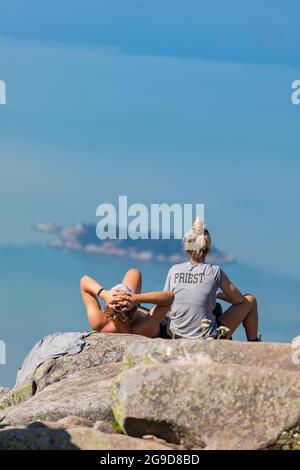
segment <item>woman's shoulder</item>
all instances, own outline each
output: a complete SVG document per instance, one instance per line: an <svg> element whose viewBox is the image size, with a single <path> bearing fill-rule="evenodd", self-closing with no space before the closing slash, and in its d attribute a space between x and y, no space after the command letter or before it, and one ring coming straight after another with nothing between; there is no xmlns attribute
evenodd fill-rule
<svg viewBox="0 0 300 470"><path fill-rule="evenodd" d="M180 263L172 265L170 269L169 268L169 272L175 271L182 270L187 268L189 264L188 262L182 262L184 263Z"/></svg>
<svg viewBox="0 0 300 470"><path fill-rule="evenodd" d="M207 267L208 269L215 270L219 270L222 268L218 265L213 264L209 263L205 263L207 262L203 263L203 265Z"/></svg>
<svg viewBox="0 0 300 470"><path fill-rule="evenodd" d="M216 265L208 263L204 263L203 266L206 274L211 274L216 279L220 277L221 269L222 268L218 265Z"/></svg>

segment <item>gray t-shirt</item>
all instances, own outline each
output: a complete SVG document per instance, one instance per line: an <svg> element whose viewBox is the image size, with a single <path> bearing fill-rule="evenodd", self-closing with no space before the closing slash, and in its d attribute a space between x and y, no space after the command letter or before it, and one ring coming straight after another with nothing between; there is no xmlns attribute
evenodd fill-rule
<svg viewBox="0 0 300 470"><path fill-rule="evenodd" d="M189 262L175 265L169 270L164 289L172 291L175 295L175 299L172 308L172 312L168 317L168 332L170 336L190 338L213 336L217 327L216 319L213 313L216 303L216 294L221 282L222 272L220 267L205 263L193 264ZM204 318L212 321L209 330L203 335L201 331L201 322Z"/></svg>

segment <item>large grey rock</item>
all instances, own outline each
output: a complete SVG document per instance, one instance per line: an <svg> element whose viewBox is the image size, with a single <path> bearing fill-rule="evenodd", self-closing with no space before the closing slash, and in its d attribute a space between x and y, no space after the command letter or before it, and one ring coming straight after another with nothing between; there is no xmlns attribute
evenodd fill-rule
<svg viewBox="0 0 300 470"><path fill-rule="evenodd" d="M13 407L5 408L0 414L0 422L3 424L27 424L37 420L49 420L54 421L66 417L70 415L74 415L85 418L92 422L99 420L106 420L110 421L114 420L111 408L111 396L112 382L121 369L121 363L113 363L111 364L105 364L81 371L57 383L53 383L30 399Z"/></svg>
<svg viewBox="0 0 300 470"><path fill-rule="evenodd" d="M134 335L103 334L95 333L88 338L84 350L76 356L65 356L50 360L38 368L32 381L20 384L10 390L0 388L0 422L12 436L13 429L6 428L14 426L18 435L31 436L38 446L43 445L32 428L18 428L36 421L59 421L54 437L54 423L44 439L49 443L50 434L58 446L56 436L60 435L64 438L66 428L80 427L107 434L115 434L111 424L114 420L113 411L119 423L128 434L137 437L153 435L176 444L180 442L186 448L197 448L201 447L217 449L276 448L277 437L290 429L298 429L300 404L299 385L300 367L295 359L295 344L247 343L233 341L175 340L150 339ZM109 441L113 449L122 444ZM98 441L92 445L101 446ZM111 386L116 379L116 387ZM92 439L86 445L91 445Z"/></svg>
<svg viewBox="0 0 300 470"><path fill-rule="evenodd" d="M47 386L53 383L58 382L70 376L75 373L103 364L108 364L121 362L126 351L129 345L134 345L143 339L144 343L151 342L151 339L144 338L136 335L118 334L108 334L94 333L87 337L85 346L79 354L71 356L61 356L56 359L50 359L38 368L34 376L34 381L36 385L36 391L39 392Z"/></svg>
<svg viewBox="0 0 300 470"><path fill-rule="evenodd" d="M215 363L228 364L237 364L247 366L260 366L280 371L285 370L300 371L300 367L292 361L293 348L291 344L259 343L254 343L234 341L194 340L187 340L185 339L164 341L159 339L150 341L145 341L142 337L141 340L132 344L127 347L123 360L125 368L130 368L140 364L176 364L180 365L191 364L207 365Z"/></svg>
<svg viewBox="0 0 300 470"><path fill-rule="evenodd" d="M171 450L168 445L152 440L137 439L123 435L117 434L106 434L96 429L79 425L74 425L64 426L60 424L48 423L35 423L27 427L0 427L0 450L76 450L80 449L85 450Z"/></svg>
<svg viewBox="0 0 300 470"><path fill-rule="evenodd" d="M131 436L139 437L145 434L152 434L175 443L183 442L186 447L203 447L211 449L261 449L275 441L281 432L295 426L300 420L300 377L299 372L261 367L232 364L177 364L139 365L122 373L117 379L114 390L113 407L115 415L122 429Z"/></svg>
<svg viewBox="0 0 300 470"><path fill-rule="evenodd" d="M65 355L59 357L55 359L49 359L37 369L34 375L33 380L26 382L16 384L11 390L7 390L0 395L0 410L9 406L14 406L26 401L46 387L54 383L60 382L74 374L102 364L114 364L122 361L128 346L136 343L140 341L142 337L135 335L126 335L93 333L87 337L85 346L79 354L71 356ZM143 343L151 342L151 339L143 338Z"/></svg>

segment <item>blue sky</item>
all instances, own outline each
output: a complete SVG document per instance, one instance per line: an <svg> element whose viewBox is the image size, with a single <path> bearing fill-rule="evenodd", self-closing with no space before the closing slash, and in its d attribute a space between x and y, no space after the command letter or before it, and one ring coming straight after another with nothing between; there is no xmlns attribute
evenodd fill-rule
<svg viewBox="0 0 300 470"><path fill-rule="evenodd" d="M83 221L96 221L95 210L100 202L115 202L119 194L127 194L130 202L158 202L205 203L207 221L217 244L222 249L248 263L269 269L299 279L299 195L300 108L291 104L291 82L300 78L299 31L300 3L295 1L221 1L160 0L34 1L0 0L0 78L7 83L7 106L0 106L0 171L1 244L23 244L42 240L29 229L36 221L66 224Z"/></svg>

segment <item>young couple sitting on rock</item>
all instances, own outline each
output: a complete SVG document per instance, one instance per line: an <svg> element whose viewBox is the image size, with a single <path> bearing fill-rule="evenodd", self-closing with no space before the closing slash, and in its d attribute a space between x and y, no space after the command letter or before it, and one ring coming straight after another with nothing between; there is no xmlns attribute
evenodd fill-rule
<svg viewBox="0 0 300 470"><path fill-rule="evenodd" d="M125 275L121 283L107 290L96 281L88 276L82 277L80 285L83 300L86 310L89 323L94 330L103 333L131 333L153 338L159 337L168 338L214 338L219 337L219 332L223 329L223 334L228 340L242 322L248 341L261 341L258 337L258 314L256 298L250 294L242 295L225 273L219 266L207 264L205 259L211 248L211 238L208 230L203 228L202 220L197 218L192 228L186 235L183 242L183 246L188 258L187 262L174 265L168 272L164 290L156 292L142 292L142 276L140 271L136 269L130 269ZM216 304L217 298L232 304L223 314L220 304ZM143 307L142 304L153 304L153 308L149 310ZM105 302L105 309L101 309L99 303L99 298Z"/></svg>

